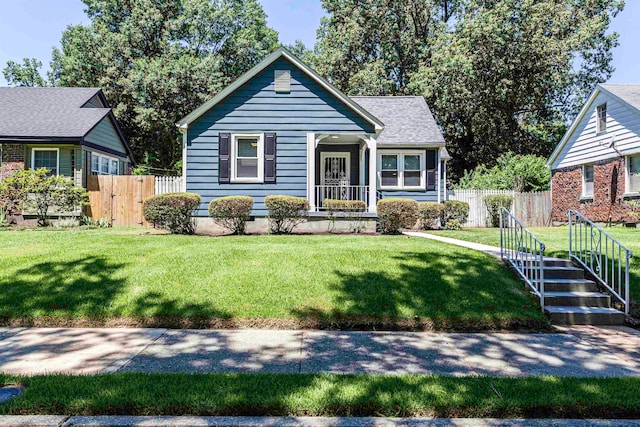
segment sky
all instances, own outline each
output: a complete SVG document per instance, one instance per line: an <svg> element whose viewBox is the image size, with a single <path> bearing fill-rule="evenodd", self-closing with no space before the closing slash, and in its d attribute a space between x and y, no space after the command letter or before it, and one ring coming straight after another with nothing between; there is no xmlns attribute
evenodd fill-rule
<svg viewBox="0 0 640 427"><path fill-rule="evenodd" d="M24 57L35 57L43 62L43 69L47 71L52 48L59 45L61 33L69 24L88 24L88 19L83 11L85 5L79 0L0 0L0 69L4 68L9 59L20 63ZM299 38L309 47L313 46L320 20L324 13L319 0L260 0L268 17L268 24L279 33L280 41L284 44L292 44ZM620 33L620 44L613 52L613 65L616 70L608 82L615 83L640 83L640 0L627 0L625 9L613 21L611 30ZM0 87L7 84L0 72Z"/></svg>

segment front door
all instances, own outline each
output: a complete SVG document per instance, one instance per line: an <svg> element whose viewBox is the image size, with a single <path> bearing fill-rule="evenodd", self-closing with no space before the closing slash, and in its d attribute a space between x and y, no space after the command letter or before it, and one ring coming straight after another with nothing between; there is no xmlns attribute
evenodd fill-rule
<svg viewBox="0 0 640 427"><path fill-rule="evenodd" d="M350 152L321 152L321 189L320 200L329 199L347 200L350 199Z"/></svg>

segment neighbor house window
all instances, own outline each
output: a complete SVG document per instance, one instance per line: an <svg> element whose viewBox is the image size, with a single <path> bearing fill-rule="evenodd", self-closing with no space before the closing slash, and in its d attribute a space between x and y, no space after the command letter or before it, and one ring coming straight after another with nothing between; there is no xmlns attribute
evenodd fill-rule
<svg viewBox="0 0 640 427"><path fill-rule="evenodd" d="M435 160L435 150L431 150L385 151L380 150L378 156L378 168L380 187L382 189L435 190L435 183L429 182L427 186L428 176L435 176L436 163Z"/></svg>
<svg viewBox="0 0 640 427"><path fill-rule="evenodd" d="M627 178L626 193L635 193L640 192L640 154L629 156L627 158Z"/></svg>
<svg viewBox="0 0 640 427"><path fill-rule="evenodd" d="M597 106L596 110L597 114L597 131L598 133L607 131L607 103Z"/></svg>
<svg viewBox="0 0 640 427"><path fill-rule="evenodd" d="M263 135L233 135L231 172L232 182L254 182L259 183L263 182L264 157L263 156Z"/></svg>
<svg viewBox="0 0 640 427"><path fill-rule="evenodd" d="M582 176L583 174L583 186L582 197L593 197L594 193L594 168L592 164L588 165L583 165Z"/></svg>
<svg viewBox="0 0 640 427"><path fill-rule="evenodd" d="M46 168L48 171L48 175L57 176L59 173L59 148L32 148L32 168L35 169Z"/></svg>
<svg viewBox="0 0 640 427"><path fill-rule="evenodd" d="M119 160L115 158L96 153L92 153L91 158L91 171L92 175L119 175Z"/></svg>

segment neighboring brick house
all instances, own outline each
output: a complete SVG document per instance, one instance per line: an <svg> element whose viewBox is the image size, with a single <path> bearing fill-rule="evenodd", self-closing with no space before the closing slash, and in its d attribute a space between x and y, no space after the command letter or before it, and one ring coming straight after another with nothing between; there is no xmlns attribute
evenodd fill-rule
<svg viewBox="0 0 640 427"><path fill-rule="evenodd" d="M547 164L552 169L552 219L556 222L567 222L566 212L570 209L578 210L595 222L640 222L640 208L629 203L635 200L640 201L640 85L600 84L595 90L551 156Z"/></svg>

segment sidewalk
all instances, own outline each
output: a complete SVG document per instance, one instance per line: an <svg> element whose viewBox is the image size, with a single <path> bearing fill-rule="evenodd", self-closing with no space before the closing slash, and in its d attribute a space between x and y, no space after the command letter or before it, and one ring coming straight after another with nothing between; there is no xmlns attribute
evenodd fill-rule
<svg viewBox="0 0 640 427"><path fill-rule="evenodd" d="M498 258L501 258L501 251L499 247L497 247L471 242L441 236L427 233L423 232L403 232L403 234L413 237L419 237L459 246L487 253L487 254L492 255Z"/></svg>
<svg viewBox="0 0 640 427"><path fill-rule="evenodd" d="M640 332L626 327L576 327L552 334L476 333L301 331L266 330L205 330L12 328L0 329L0 372L31 375L58 372L84 374L118 372L238 372L307 373L428 374L463 376L485 375L504 376L526 376L549 375L585 377L640 376Z"/></svg>

